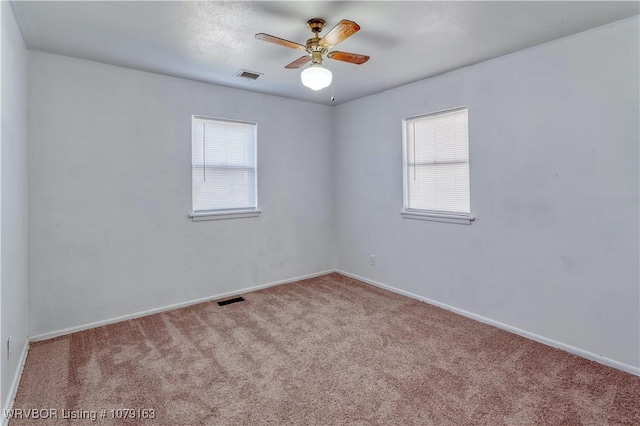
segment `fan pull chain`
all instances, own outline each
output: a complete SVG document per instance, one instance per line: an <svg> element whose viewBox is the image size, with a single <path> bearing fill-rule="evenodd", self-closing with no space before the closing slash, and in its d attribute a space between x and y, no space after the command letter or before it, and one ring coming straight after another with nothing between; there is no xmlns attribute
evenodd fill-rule
<svg viewBox="0 0 640 426"><path fill-rule="evenodd" d="M334 85L332 81L331 86L331 101L333 102L335 101L334 94Z"/></svg>

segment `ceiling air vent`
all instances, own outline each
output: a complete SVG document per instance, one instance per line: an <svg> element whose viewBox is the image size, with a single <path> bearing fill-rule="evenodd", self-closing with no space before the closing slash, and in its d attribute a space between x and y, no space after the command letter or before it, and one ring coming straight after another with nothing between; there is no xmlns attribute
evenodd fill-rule
<svg viewBox="0 0 640 426"><path fill-rule="evenodd" d="M259 78L259 77L264 74L256 72L245 70L241 70L235 75L242 78L245 78L251 80L255 80Z"/></svg>

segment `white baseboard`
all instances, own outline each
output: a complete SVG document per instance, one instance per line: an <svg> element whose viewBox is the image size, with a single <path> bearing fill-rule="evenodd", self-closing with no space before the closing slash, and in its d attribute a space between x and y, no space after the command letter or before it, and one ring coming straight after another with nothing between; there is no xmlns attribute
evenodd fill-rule
<svg viewBox="0 0 640 426"><path fill-rule="evenodd" d="M3 407L1 425L4 426L8 425L9 419L6 414L6 413L12 409L19 385L26 360L29 347L29 341L25 341L22 350L16 371L8 393L6 401Z"/></svg>
<svg viewBox="0 0 640 426"><path fill-rule="evenodd" d="M70 334L76 332L116 323L168 311L197 304L225 298L284 284L320 276L335 272L334 269L325 271L259 285L224 293L164 306L113 318L85 324L64 329L41 334L29 337L29 341L33 342L45 340Z"/></svg>
<svg viewBox="0 0 640 426"><path fill-rule="evenodd" d="M412 298L453 312L469 318L507 331L538 342L570 353L635 375L640 376L640 368L598 355L594 353L526 331L462 309L424 297L384 284L341 270L335 271L344 275L389 291Z"/></svg>

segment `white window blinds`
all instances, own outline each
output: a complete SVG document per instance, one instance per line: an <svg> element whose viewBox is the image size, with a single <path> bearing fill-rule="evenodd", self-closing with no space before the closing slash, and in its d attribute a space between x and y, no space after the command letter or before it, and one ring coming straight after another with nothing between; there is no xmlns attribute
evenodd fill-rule
<svg viewBox="0 0 640 426"><path fill-rule="evenodd" d="M257 127L255 123L250 123L193 116L192 121L192 205L193 213L212 212L230 212L257 209L257 190L256 141Z"/></svg>
<svg viewBox="0 0 640 426"><path fill-rule="evenodd" d="M468 148L468 111L466 107L410 118L404 120L404 134L405 210L409 211L463 215L470 215L469 153Z"/></svg>

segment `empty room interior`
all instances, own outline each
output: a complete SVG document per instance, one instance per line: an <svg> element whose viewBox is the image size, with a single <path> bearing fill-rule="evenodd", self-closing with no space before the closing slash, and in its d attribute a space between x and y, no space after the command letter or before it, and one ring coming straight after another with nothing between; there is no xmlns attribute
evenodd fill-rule
<svg viewBox="0 0 640 426"><path fill-rule="evenodd" d="M130 1L1 1L0 280L0 393L2 424L311 425L474 425L640 425L640 3L636 1L294 1Z"/></svg>

